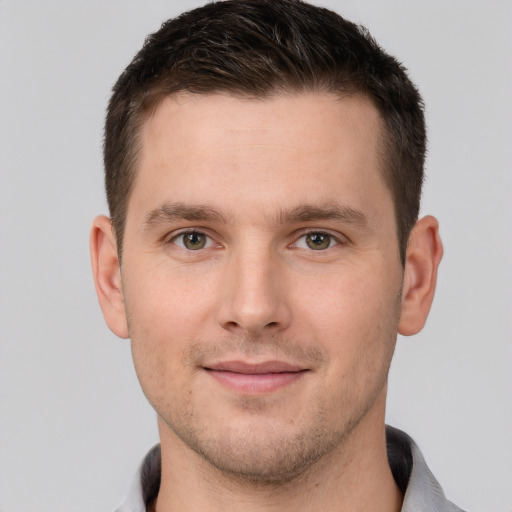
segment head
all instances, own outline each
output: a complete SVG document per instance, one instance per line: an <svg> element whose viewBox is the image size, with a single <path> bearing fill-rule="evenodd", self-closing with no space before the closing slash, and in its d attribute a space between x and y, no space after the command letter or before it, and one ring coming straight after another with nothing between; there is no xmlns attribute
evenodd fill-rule
<svg viewBox="0 0 512 512"><path fill-rule="evenodd" d="M346 463L361 455L346 449L348 445L370 447L382 435L387 376L398 332L409 335L421 330L431 306L442 248L435 219L428 217L417 221L425 140L421 100L399 64L381 50L365 31L330 12L292 0L239 0L210 4L168 22L149 39L116 84L107 117L105 144L106 185L112 220L102 216L94 222L91 239L93 268L100 302L109 327L121 337L131 337L135 367L144 392L158 414L162 446L184 463L205 464L249 481L276 484L298 476L328 455L343 452Z"/></svg>
<svg viewBox="0 0 512 512"><path fill-rule="evenodd" d="M356 95L366 96L377 109L383 122L379 151L382 177L393 197L400 254L403 264L409 234L418 217L426 146L426 134L421 97L400 63L381 49L365 28L350 22L331 11L294 0L230 0L208 4L168 21L156 32L148 37L143 47L117 81L109 104L105 129L104 154L106 192L118 249L121 256L126 215L131 192L136 179L141 147L141 127L165 98L184 92L196 94L226 93L239 98L267 98L277 94L317 92L331 93L341 98Z"/></svg>

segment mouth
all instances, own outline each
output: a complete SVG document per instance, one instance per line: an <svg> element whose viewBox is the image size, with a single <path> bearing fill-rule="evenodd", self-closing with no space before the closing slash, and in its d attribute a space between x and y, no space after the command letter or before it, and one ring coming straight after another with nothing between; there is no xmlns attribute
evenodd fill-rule
<svg viewBox="0 0 512 512"><path fill-rule="evenodd" d="M230 390L245 394L267 394L292 384L303 377L310 370L280 361L270 361L254 364L241 361L226 361L203 367L206 372L219 383Z"/></svg>

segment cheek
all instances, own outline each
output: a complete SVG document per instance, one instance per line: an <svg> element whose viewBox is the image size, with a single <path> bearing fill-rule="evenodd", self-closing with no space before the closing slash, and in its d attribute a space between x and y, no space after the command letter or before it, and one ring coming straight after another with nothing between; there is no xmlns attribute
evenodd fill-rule
<svg viewBox="0 0 512 512"><path fill-rule="evenodd" d="M167 275L161 269L153 269L143 273L127 273L131 279L124 283L125 298L134 365L142 387L150 402L160 401L165 393L167 397L173 389L177 392L185 385L192 373L184 356L188 348L199 339L203 338L211 317L211 293L206 287L202 280Z"/></svg>
<svg viewBox="0 0 512 512"><path fill-rule="evenodd" d="M346 367L348 371L351 366L358 364L360 359L366 359L366 364L371 364L370 360L377 362L392 353L396 336L400 310L399 300L400 294L400 274L395 270L380 279L374 277L379 274L372 272L363 273L345 269L341 274L331 276L313 286L304 285L293 293L298 299L295 306L300 322L299 329L311 336L325 347L334 359L341 361Z"/></svg>
<svg viewBox="0 0 512 512"><path fill-rule="evenodd" d="M169 338L176 338L179 333L190 333L195 328L203 324L211 308L211 304L215 287L214 279L207 279L203 276L192 274L185 269L173 269L165 260L161 263L156 264L142 272L129 272L130 279L124 286L126 303L131 327L130 331L141 329L140 335L148 344L156 343Z"/></svg>
<svg viewBox="0 0 512 512"><path fill-rule="evenodd" d="M309 299L308 306L302 310L303 328L328 352L330 360L322 379L323 388L319 396L325 397L324 411L331 411L329 420L339 425L356 418L370 408L385 386L395 345L399 312L398 298L400 286L389 281L385 283L366 282L361 278L338 281L337 287L331 283L331 292L324 294L323 300L318 296Z"/></svg>

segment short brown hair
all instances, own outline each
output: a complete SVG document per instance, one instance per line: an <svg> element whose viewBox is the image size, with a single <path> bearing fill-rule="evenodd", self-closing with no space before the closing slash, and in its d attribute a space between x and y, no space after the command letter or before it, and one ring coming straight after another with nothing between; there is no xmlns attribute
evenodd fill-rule
<svg viewBox="0 0 512 512"><path fill-rule="evenodd" d="M370 98L380 113L385 127L383 142L383 177L392 194L394 201L400 254L403 262L410 232L418 217L426 146L426 135L422 99L400 63L381 49L365 28L348 21L332 11L295 0L228 0L208 4L165 22L159 30L147 37L143 46L115 84L106 117L104 147L105 180L108 203L120 256L128 202L135 178L140 150L140 129L148 114L154 111L165 97L182 92L201 94L220 92L238 96L262 98L285 92L330 92L340 95L363 94Z"/></svg>

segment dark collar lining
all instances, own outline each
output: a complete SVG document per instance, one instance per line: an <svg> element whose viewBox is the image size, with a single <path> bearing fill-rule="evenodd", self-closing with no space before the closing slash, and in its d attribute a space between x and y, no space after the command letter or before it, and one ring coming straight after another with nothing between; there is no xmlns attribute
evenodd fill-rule
<svg viewBox="0 0 512 512"><path fill-rule="evenodd" d="M153 501L156 499L159 491L161 480L161 456L160 445L156 444L150 451L144 460L141 472L141 484L144 503L146 507Z"/></svg>
<svg viewBox="0 0 512 512"><path fill-rule="evenodd" d="M405 494L409 481L413 463L410 443L410 439L402 432L392 427L387 426L386 431L387 451L389 464L391 468L393 476L401 492ZM155 445L145 458L141 472L141 483L144 502L146 506L156 499L159 491L161 480L161 460L160 445Z"/></svg>
<svg viewBox="0 0 512 512"><path fill-rule="evenodd" d="M386 440L388 460L395 481L400 490L404 495L408 486L413 464L413 459L411 449L410 438L405 434L399 430L386 425Z"/></svg>

